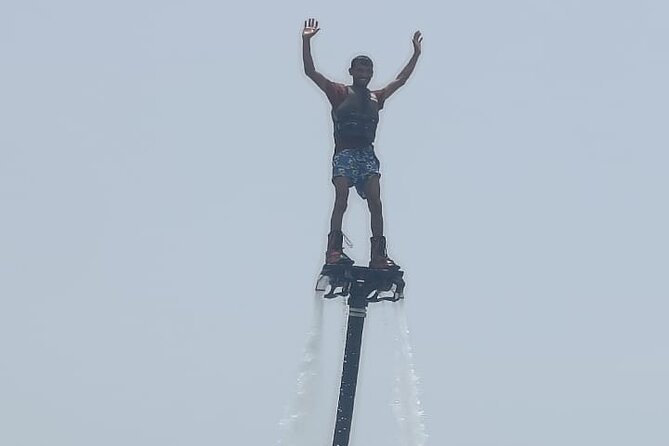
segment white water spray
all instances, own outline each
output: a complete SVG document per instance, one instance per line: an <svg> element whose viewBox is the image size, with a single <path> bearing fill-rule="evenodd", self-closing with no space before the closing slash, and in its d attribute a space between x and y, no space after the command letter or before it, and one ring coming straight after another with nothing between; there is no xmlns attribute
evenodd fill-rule
<svg viewBox="0 0 669 446"><path fill-rule="evenodd" d="M286 414L279 424L281 432L278 446L288 446L307 445L314 434L309 427L309 422L315 412L318 396L318 379L321 373L321 360L324 301L321 293L317 293L314 300L312 319L299 368L295 395L293 400L286 410Z"/></svg>
<svg viewBox="0 0 669 446"><path fill-rule="evenodd" d="M324 318L324 312L327 302L336 303L323 298L323 292L317 292L314 298L311 322L307 333L301 361L299 365L295 393L285 412L283 419L279 422L280 434L277 446L310 446L322 444L328 444L331 439L333 422L336 411L340 373L332 377L332 382L324 383L324 379L328 373L323 373L324 342L323 337L325 323ZM346 305L342 299L337 299L336 306L341 310L337 317L337 323L342 325L335 332L339 334L338 349L343 351L346 331Z"/></svg>
<svg viewBox="0 0 669 446"><path fill-rule="evenodd" d="M279 424L281 433L277 446L309 446L330 444L332 436L339 389L340 371L339 364L333 364L337 373L324 380L322 365L324 359L324 312L327 300L323 298L323 293L316 293L313 305L312 319L299 367L296 389L293 399L287 408L286 414ZM392 307L393 319L390 324L392 333L394 356L394 375L392 393L393 400L392 407L399 429L399 445L404 446L425 446L428 437L425 430L424 413L420 400L420 383L415 370L404 301L380 304L378 310L382 310L387 321L387 306ZM331 332L340 334L336 357L343 353L346 335L347 307L344 299L335 299L341 311L336 315L340 328Z"/></svg>
<svg viewBox="0 0 669 446"><path fill-rule="evenodd" d="M395 317L395 325L397 332L394 337L395 347L395 374L393 390L393 411L400 430L400 446L425 446L428 437L424 422L424 412L420 399L420 382L415 370L413 359L413 353L405 310L404 301L400 300L392 305Z"/></svg>

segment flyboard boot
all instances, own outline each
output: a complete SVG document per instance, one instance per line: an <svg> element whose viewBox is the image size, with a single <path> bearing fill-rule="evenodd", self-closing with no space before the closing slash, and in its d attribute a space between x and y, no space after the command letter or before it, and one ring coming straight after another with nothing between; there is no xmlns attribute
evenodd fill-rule
<svg viewBox="0 0 669 446"><path fill-rule="evenodd" d="M386 249L386 238L383 236L378 236L376 237L371 237L371 253L370 257L369 268L374 269L398 269L401 267L388 257Z"/></svg>
<svg viewBox="0 0 669 446"><path fill-rule="evenodd" d="M341 230L333 230L328 235L328 239L327 248L325 256L325 264L317 281L315 291L324 293L323 297L330 298L347 295L349 287L347 279L344 276L349 267L353 265L354 261L343 252L343 242L344 236Z"/></svg>
<svg viewBox="0 0 669 446"><path fill-rule="evenodd" d="M325 261L326 265L351 265L355 262L343 252L343 232L335 230L328 235L328 240L327 249L325 257Z"/></svg>

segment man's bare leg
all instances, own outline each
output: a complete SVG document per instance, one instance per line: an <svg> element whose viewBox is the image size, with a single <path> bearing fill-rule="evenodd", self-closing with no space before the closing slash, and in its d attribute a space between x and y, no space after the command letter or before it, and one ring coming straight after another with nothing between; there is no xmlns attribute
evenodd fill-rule
<svg viewBox="0 0 669 446"><path fill-rule="evenodd" d="M371 229L373 238L383 236L383 224L382 205L380 195L380 177L377 175L373 175L368 178L365 185L365 191L367 198L367 202L370 213L371 221Z"/></svg>
<svg viewBox="0 0 669 446"><path fill-rule="evenodd" d="M381 269L398 268L394 261L387 256L386 247L386 240L383 234L383 224L382 205L380 195L380 179L379 175L373 175L367 179L365 186L365 192L367 197L369 212L370 210L372 236L371 240L370 268Z"/></svg>
<svg viewBox="0 0 669 446"><path fill-rule="evenodd" d="M349 191L349 179L342 176L338 176L333 179L333 183L335 187L335 199L330 226L331 230L328 236L328 242L326 254L326 264L352 264L353 262L350 258L343 253L343 235L342 230L343 216L346 210Z"/></svg>
<svg viewBox="0 0 669 446"><path fill-rule="evenodd" d="M330 226L330 231L342 231L343 217L347 208L347 204L349 192L350 183L348 178L341 176L333 178L333 182L335 189L335 200L333 208Z"/></svg>

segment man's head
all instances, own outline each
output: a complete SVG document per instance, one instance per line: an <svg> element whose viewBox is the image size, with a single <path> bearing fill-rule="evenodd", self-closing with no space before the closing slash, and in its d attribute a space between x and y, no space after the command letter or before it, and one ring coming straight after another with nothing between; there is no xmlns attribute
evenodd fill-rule
<svg viewBox="0 0 669 446"><path fill-rule="evenodd" d="M368 56L360 55L352 59L350 68L349 69L349 73L353 78L353 85L366 87L370 81L373 74L373 65L372 61Z"/></svg>

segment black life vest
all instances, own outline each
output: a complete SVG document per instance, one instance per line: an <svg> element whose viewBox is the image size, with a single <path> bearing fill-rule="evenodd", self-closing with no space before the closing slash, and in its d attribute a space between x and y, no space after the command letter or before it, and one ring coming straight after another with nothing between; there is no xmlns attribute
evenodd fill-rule
<svg viewBox="0 0 669 446"><path fill-rule="evenodd" d="M334 125L334 134L335 144L338 146L342 144L349 145L353 144L366 145L372 144L375 138L376 131L379 118L379 105L376 100L372 100L370 90L364 87L358 87L348 86L348 94L342 103L331 111Z"/></svg>

